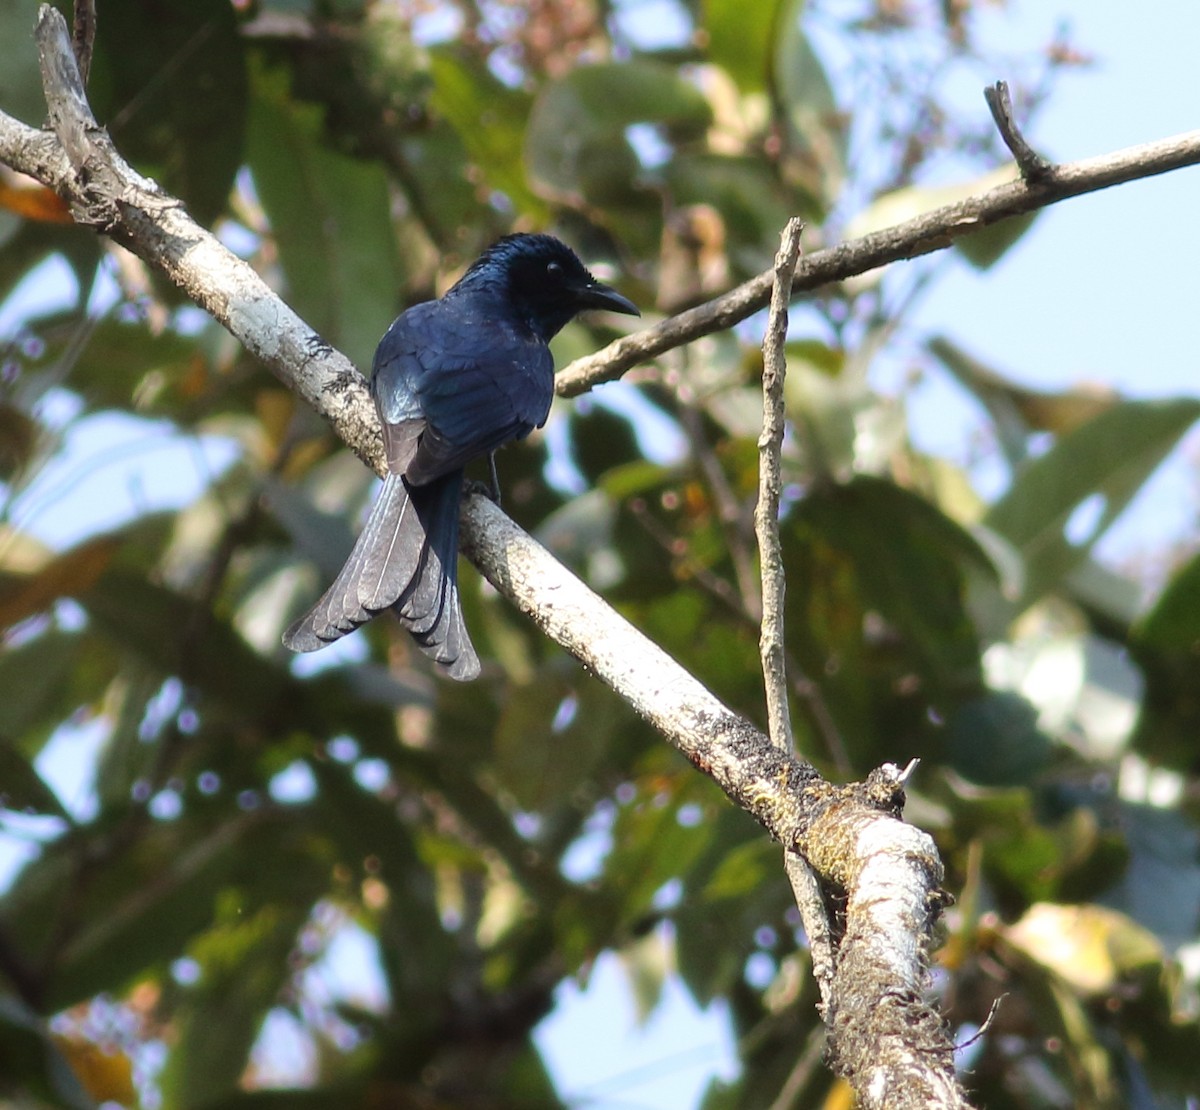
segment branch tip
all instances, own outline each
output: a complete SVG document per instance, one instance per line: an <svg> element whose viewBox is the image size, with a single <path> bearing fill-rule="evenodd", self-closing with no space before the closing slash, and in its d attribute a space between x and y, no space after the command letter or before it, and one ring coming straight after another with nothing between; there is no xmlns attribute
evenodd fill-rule
<svg viewBox="0 0 1200 1110"><path fill-rule="evenodd" d="M89 79L96 31L96 13L94 0L74 0L72 35L72 46L83 86L86 87Z"/></svg>
<svg viewBox="0 0 1200 1110"><path fill-rule="evenodd" d="M75 170L81 170L92 150L89 134L99 129L87 100L83 81L70 34L65 19L59 11L46 3L39 7L35 30L43 88L47 104L50 124Z"/></svg>
<svg viewBox="0 0 1200 1110"><path fill-rule="evenodd" d="M1007 82L1001 80L984 89L984 96L1001 137L1013 155L1023 179L1029 184L1036 184L1050 177L1054 169L1053 164L1032 147L1022 134L1015 120L1010 90Z"/></svg>

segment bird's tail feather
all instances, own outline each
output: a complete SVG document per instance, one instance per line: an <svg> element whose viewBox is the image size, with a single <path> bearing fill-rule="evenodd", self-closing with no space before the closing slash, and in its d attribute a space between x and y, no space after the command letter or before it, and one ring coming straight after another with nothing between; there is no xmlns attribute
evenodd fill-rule
<svg viewBox="0 0 1200 1110"><path fill-rule="evenodd" d="M481 667L463 622L457 587L458 509L463 478L459 471L412 488L397 474L388 475L354 548L338 576L316 605L284 634L284 644L295 652L314 651L350 632L382 610L390 607L424 651L451 677L464 680L476 677Z"/></svg>

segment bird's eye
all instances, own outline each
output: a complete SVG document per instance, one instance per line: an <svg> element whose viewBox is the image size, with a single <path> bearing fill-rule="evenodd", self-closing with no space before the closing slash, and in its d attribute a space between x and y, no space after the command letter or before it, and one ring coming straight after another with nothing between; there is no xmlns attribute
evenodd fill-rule
<svg viewBox="0 0 1200 1110"><path fill-rule="evenodd" d="M555 280L561 280L563 273L563 269L560 263L552 261L547 264L546 270L547 276Z"/></svg>

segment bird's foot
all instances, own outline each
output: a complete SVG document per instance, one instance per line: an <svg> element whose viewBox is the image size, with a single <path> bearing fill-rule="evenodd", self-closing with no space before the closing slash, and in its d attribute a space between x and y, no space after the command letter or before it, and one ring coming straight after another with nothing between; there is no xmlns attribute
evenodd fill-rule
<svg viewBox="0 0 1200 1110"><path fill-rule="evenodd" d="M498 474L495 459L495 452L488 452L488 460L490 484L469 480L465 484L465 491L469 493L476 493L486 497L498 507L501 505L501 492L499 486Z"/></svg>
<svg viewBox="0 0 1200 1110"><path fill-rule="evenodd" d="M472 479L468 479L464 482L463 491L465 495L476 495L484 497L491 501L499 507L501 503L500 491L487 482Z"/></svg>

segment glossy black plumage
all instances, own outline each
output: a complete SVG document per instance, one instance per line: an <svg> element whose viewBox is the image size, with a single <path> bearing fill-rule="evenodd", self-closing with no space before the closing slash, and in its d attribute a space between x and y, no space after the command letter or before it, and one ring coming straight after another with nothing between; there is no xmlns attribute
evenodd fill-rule
<svg viewBox="0 0 1200 1110"><path fill-rule="evenodd" d="M553 395L553 361L547 343L578 312L592 307L637 314L635 305L594 279L570 249L550 235L507 236L488 250L441 299L414 306L395 320L376 350L370 387L383 424L389 473L347 563L318 603L284 634L284 645L297 652L314 651L343 636L390 607L421 647L449 677L465 680L478 676L480 665L464 625L457 590L458 510L465 464L544 424Z"/></svg>

